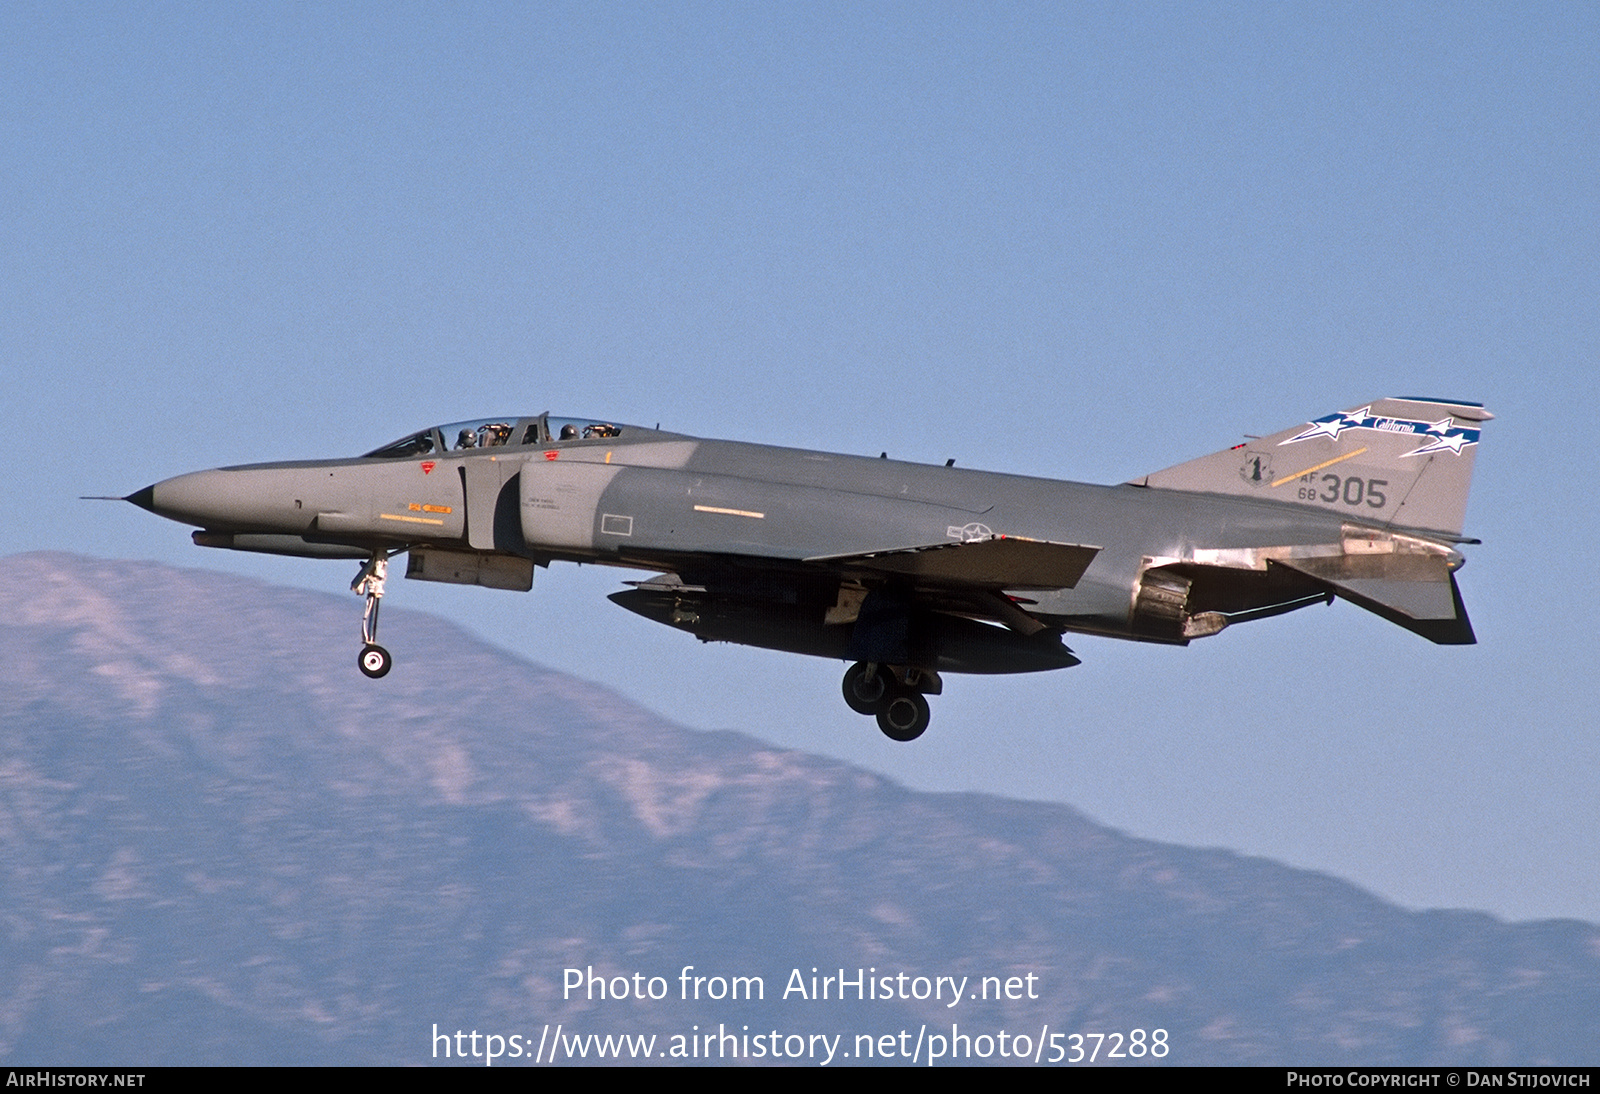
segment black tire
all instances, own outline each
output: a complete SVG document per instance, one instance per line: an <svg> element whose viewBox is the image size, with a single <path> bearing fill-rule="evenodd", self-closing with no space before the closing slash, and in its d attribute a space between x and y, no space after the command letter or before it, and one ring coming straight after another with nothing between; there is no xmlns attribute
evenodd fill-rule
<svg viewBox="0 0 1600 1094"><path fill-rule="evenodd" d="M887 737L898 742L908 742L916 739L924 733L931 721L931 713L926 698L919 692L905 688L894 688L877 713L877 719L880 729Z"/></svg>
<svg viewBox="0 0 1600 1094"><path fill-rule="evenodd" d="M892 677L886 668L879 666L871 681L866 680L866 662L858 662L845 673L842 684L843 699L851 709L862 715L876 715L889 694Z"/></svg>
<svg viewBox="0 0 1600 1094"><path fill-rule="evenodd" d="M361 672L370 678L376 679L385 676L392 667L392 658L387 650L377 644L368 644L362 647L358 662Z"/></svg>

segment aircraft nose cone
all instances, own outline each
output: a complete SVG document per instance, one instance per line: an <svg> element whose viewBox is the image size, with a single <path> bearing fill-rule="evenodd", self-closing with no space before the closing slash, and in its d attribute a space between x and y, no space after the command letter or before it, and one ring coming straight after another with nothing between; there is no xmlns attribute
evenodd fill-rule
<svg viewBox="0 0 1600 1094"><path fill-rule="evenodd" d="M154 498L155 485L152 484L127 496L123 499L149 512L156 512Z"/></svg>
<svg viewBox="0 0 1600 1094"><path fill-rule="evenodd" d="M128 496L124 499L159 516L181 523L212 530L236 532L305 532L316 511L303 508L297 497L304 496L305 476L295 469L265 465L245 468L221 468L184 474L154 483Z"/></svg>
<svg viewBox="0 0 1600 1094"><path fill-rule="evenodd" d="M237 519L240 500L226 471L210 470L179 475L148 486L128 496L127 500L157 515L182 523L204 527Z"/></svg>

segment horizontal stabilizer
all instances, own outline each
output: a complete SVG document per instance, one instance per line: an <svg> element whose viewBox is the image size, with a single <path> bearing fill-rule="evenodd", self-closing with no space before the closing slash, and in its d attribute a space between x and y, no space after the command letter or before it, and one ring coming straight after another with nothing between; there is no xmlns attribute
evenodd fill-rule
<svg viewBox="0 0 1600 1094"><path fill-rule="evenodd" d="M903 575L945 585L999 589L1058 589L1074 587L1101 548L998 535L984 540L944 543L846 555L820 556L805 560L880 575Z"/></svg>
<svg viewBox="0 0 1600 1094"><path fill-rule="evenodd" d="M1334 594L1438 644L1474 644L1476 640L1452 572L1443 557L1416 555L1346 555L1333 557L1278 560L1272 562L1317 580Z"/></svg>

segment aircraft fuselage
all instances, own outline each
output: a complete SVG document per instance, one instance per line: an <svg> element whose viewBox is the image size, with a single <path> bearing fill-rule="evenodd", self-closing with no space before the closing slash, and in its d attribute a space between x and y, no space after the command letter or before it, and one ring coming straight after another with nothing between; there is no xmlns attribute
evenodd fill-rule
<svg viewBox="0 0 1600 1094"><path fill-rule="evenodd" d="M1078 663L1059 638L1067 630L1181 645L1235 623L1342 596L1438 641L1472 641L1451 575L1461 562L1453 529L1408 528L1399 521L1427 466L1399 450L1372 464L1375 437L1366 446L1277 451L1302 436L1206 458L1133 484L1106 486L686 436L601 422L540 416L429 429L363 457L236 466L182 475L147 487L127 500L197 528L200 545L313 557L362 559L369 604L368 646L376 650L376 605L388 556L409 552L409 577L527 590L536 565L572 561L662 572L611 598L632 611L702 637L859 661L869 686L883 664L901 691L938 693L940 672L1029 672ZM1425 437L1447 461L1467 443L1448 417ZM1340 428L1322 427L1337 446L1342 429L1380 430L1347 412ZM1272 478L1272 460L1280 461L1307 470ZM1203 489L1176 489L1161 480L1174 475Z"/></svg>

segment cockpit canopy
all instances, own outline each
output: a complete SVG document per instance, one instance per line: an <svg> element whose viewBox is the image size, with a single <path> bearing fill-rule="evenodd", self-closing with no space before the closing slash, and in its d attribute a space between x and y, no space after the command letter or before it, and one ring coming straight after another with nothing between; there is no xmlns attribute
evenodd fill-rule
<svg viewBox="0 0 1600 1094"><path fill-rule="evenodd" d="M364 458L404 458L484 448L540 446L576 441L591 441L620 437L627 427L592 418L556 418L545 414L533 417L503 417L459 422L428 428L364 454Z"/></svg>

